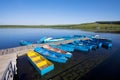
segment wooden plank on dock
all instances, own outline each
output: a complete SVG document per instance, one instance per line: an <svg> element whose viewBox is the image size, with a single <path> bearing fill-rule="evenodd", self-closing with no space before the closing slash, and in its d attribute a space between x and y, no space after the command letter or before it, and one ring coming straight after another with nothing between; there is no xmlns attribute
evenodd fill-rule
<svg viewBox="0 0 120 80"><path fill-rule="evenodd" d="M0 50L0 66L1 64L0 69L0 80L1 80L2 77L10 61L14 62L16 65L16 62L17 56L21 56L26 54L28 50L33 50L35 47L44 45L45 44L62 44L60 43L64 44L72 42L75 40L79 40L77 39L74 39L70 40L66 40L58 42L54 42L39 44L35 44L27 46L23 46L12 48L4 49Z"/></svg>
<svg viewBox="0 0 120 80"><path fill-rule="evenodd" d="M2 77L7 67L11 60L14 64L16 64L16 60L17 56L16 53L11 53L13 54L8 54L1 56L0 57L0 80L1 80Z"/></svg>

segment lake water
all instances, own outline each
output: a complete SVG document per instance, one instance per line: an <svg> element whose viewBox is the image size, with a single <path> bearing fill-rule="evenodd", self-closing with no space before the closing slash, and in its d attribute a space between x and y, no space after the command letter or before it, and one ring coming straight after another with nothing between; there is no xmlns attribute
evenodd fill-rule
<svg viewBox="0 0 120 80"><path fill-rule="evenodd" d="M106 60L98 66L91 71L87 73L84 77L81 78L81 80L102 80L104 79L109 80L107 79L116 80L120 80L120 68L119 70L120 66L120 40L119 42L120 38L120 34L110 33L98 33L83 31L79 30L65 29L58 29L44 28L40 29L42 28L15 28L17 29L11 28L4 28L0 29L0 49L4 49L9 48L20 46L19 43L20 40L23 40L35 42L41 38L45 36L49 37L53 37L58 38L64 36L81 35L85 35L89 36L92 35L97 34L105 38L108 38L112 40L113 45L112 49L108 50L110 49L106 50L111 53L112 53L112 56ZM101 49L101 52L99 48L99 53L104 53L103 49Z"/></svg>
<svg viewBox="0 0 120 80"><path fill-rule="evenodd" d="M103 33L96 33L83 31L79 30L63 29L58 29L42 28L43 29L37 28L15 28L17 29L11 28L4 28L0 29L0 49L2 49L14 47L20 46L19 44L20 40L32 41L34 42L45 36L49 37L53 37L58 38L64 36L80 35L86 35L90 36L88 35L98 34L102 36L103 37L104 37L114 40L112 41L116 40L120 40L119 36L120 38L120 35L119 34L115 34Z"/></svg>
<svg viewBox="0 0 120 80"><path fill-rule="evenodd" d="M60 29L49 29L41 28L43 29L35 28L23 28L25 29L21 28L17 28L15 29L11 28L3 29L5 28L1 29L0 30L0 49L2 49L14 47L20 46L19 44L20 40L23 40L30 41L34 42L45 36L50 37L57 37L55 38L65 36L70 36L76 34L80 34L89 35L89 32L82 31L78 30L74 30ZM93 34L95 33L90 33Z"/></svg>

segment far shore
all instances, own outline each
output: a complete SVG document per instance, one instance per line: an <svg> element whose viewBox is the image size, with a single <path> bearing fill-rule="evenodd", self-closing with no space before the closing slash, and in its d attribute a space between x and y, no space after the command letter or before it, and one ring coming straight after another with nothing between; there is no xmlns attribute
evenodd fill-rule
<svg viewBox="0 0 120 80"><path fill-rule="evenodd" d="M98 23L94 22L96 23L91 23L77 24L63 25L0 25L0 28L52 28L55 29L53 28L58 29L78 29L86 31L99 32L114 33L120 33L120 24L108 23Z"/></svg>

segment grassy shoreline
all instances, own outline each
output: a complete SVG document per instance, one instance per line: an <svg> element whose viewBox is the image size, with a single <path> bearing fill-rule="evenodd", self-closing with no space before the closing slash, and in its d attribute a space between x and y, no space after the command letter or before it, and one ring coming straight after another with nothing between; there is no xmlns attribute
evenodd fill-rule
<svg viewBox="0 0 120 80"><path fill-rule="evenodd" d="M79 24L67 25L0 25L0 28L53 28L57 29L55 28L60 29L78 29L86 31L99 32L105 32L116 33L120 33L120 24L112 24L104 23L106 24L96 23L87 23L83 24Z"/></svg>

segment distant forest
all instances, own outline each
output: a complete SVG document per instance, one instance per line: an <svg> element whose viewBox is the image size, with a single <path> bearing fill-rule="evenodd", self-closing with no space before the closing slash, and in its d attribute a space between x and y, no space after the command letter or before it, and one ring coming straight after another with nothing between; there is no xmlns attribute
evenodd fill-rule
<svg viewBox="0 0 120 80"><path fill-rule="evenodd" d="M103 24L120 24L120 21L96 21L96 23Z"/></svg>

